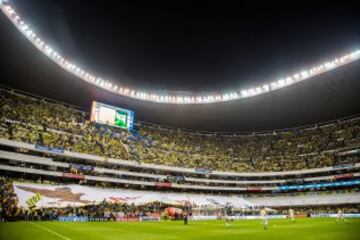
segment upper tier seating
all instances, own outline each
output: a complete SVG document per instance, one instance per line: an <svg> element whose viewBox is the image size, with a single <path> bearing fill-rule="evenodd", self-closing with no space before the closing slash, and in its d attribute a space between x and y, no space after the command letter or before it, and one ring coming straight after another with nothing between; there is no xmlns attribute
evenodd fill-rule
<svg viewBox="0 0 360 240"><path fill-rule="evenodd" d="M178 130L165 129L159 126L151 126L138 124L135 134L121 129L89 122L88 114L75 108L51 101L29 97L5 90L0 90L0 137L3 138L55 147L62 147L72 151L110 157L137 161L147 163L161 164L193 168L194 167L225 171L251 172L296 170L328 166L344 163L358 162L358 155L341 156L340 152L346 150L360 147L360 118L343 121L337 121L330 124L264 134L230 135L189 133Z"/></svg>

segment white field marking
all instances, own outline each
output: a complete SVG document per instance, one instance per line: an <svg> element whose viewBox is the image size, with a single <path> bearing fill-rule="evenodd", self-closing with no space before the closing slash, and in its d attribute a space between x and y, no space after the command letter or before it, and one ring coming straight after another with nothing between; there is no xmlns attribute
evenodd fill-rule
<svg viewBox="0 0 360 240"><path fill-rule="evenodd" d="M32 222L28 222L31 224L39 228L41 228L41 229L51 233L54 235L55 235L63 239L67 240L71 240L71 239L65 236L54 231L43 226L41 226Z"/></svg>

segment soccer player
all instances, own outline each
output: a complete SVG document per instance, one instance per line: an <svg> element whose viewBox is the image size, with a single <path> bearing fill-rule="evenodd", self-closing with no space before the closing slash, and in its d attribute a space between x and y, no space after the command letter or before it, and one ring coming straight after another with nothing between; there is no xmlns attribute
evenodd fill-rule
<svg viewBox="0 0 360 240"><path fill-rule="evenodd" d="M294 210L290 208L289 211L289 217L290 217L292 222L294 223L295 222L294 211Z"/></svg>
<svg viewBox="0 0 360 240"><path fill-rule="evenodd" d="M184 223L185 227L188 223L188 214L186 213L185 212L183 217Z"/></svg>
<svg viewBox="0 0 360 240"><path fill-rule="evenodd" d="M263 220L264 231L265 230L269 229L268 228L268 219L266 209L264 208L265 209L261 209L260 214L260 215Z"/></svg>
<svg viewBox="0 0 360 240"><path fill-rule="evenodd" d="M339 208L337 214L337 218L336 222L344 221L345 220L343 216L342 210Z"/></svg>
<svg viewBox="0 0 360 240"><path fill-rule="evenodd" d="M225 216L225 223L226 227L231 227L232 225L231 224L231 220L229 216Z"/></svg>
<svg viewBox="0 0 360 240"><path fill-rule="evenodd" d="M230 227L232 226L231 224L231 220L230 216L232 212L232 207L228 202L225 206L225 223L226 227Z"/></svg>

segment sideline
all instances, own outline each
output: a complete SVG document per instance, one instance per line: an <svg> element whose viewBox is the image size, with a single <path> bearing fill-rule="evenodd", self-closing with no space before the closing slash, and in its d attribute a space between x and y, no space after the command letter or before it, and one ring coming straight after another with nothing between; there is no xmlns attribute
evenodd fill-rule
<svg viewBox="0 0 360 240"><path fill-rule="evenodd" d="M54 231L50 229L34 223L32 222L27 222L41 229L51 233L54 235L55 235L59 237L66 240L71 240L71 239L65 236Z"/></svg>

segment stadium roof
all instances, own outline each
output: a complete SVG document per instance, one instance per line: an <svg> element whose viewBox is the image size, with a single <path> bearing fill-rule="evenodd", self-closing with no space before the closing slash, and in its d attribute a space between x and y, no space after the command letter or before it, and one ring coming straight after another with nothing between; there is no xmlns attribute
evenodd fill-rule
<svg viewBox="0 0 360 240"><path fill-rule="evenodd" d="M97 100L135 110L135 119L167 125L199 130L216 131L259 131L293 127L331 120L360 113L360 98L358 92L360 92L360 78L359 62L354 62L332 71L315 76L313 80L301 82L264 95L226 102L198 105L185 105L161 104L133 99L113 94L78 80L78 78L60 68L34 47L23 37L16 30L2 14L0 19L1 23L2 48L7 52L6 56L2 53L2 63L6 62L6 67L2 72L2 84L17 88L51 98L67 102L88 109L92 100Z"/></svg>
<svg viewBox="0 0 360 240"><path fill-rule="evenodd" d="M206 104L230 101L246 98L254 97L259 95L268 93L306 80L313 79L314 77L358 60L360 59L360 49L351 52L327 61L301 70L280 78L276 80L247 88L238 89L234 88L230 90L218 90L211 92L169 91L170 90L143 90L140 88L132 88L125 85L116 83L118 81L111 81L103 78L92 73L94 71L85 70L76 63L65 57L42 37L37 34L34 27L29 25L27 21L22 18L14 7L6 1L0 3L1 10L17 28L39 51L43 52L46 56L60 67L76 76L80 79L90 84L115 94L135 99L159 103L176 104Z"/></svg>

